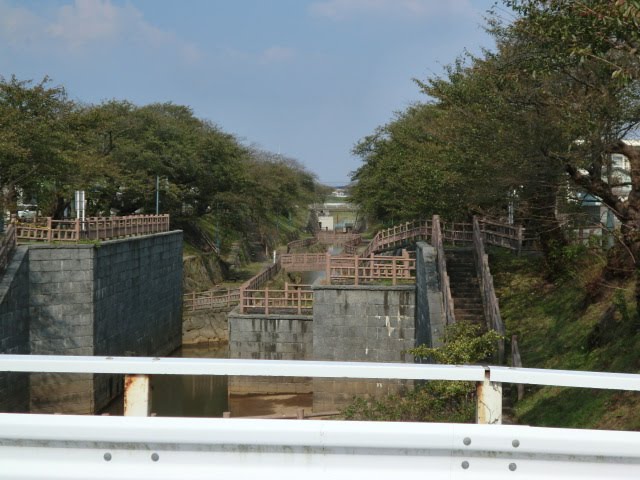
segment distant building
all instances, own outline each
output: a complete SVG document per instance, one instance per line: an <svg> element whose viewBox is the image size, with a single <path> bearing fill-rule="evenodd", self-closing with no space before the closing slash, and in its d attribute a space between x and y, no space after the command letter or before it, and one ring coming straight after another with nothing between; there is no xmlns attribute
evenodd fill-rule
<svg viewBox="0 0 640 480"><path fill-rule="evenodd" d="M323 231L333 231L334 229L334 220L333 216L329 215L320 215L322 216L318 216L318 225L320 230Z"/></svg>
<svg viewBox="0 0 640 480"><path fill-rule="evenodd" d="M342 189L337 189L332 192L332 196L339 198L347 198L348 196L346 192Z"/></svg>
<svg viewBox="0 0 640 480"><path fill-rule="evenodd" d="M619 227L619 222L611 210L597 197L585 192L578 192L577 197L579 203L581 207L586 214L586 220L587 228L580 229L579 237L586 237L590 235L602 235L604 225L609 231ZM631 190L630 165L629 159L624 155L620 154L612 154L611 157L612 162L611 171L603 174L603 181L610 182L621 185L612 189L615 195L622 198L623 200L627 198ZM640 140L625 140L626 144L640 150Z"/></svg>

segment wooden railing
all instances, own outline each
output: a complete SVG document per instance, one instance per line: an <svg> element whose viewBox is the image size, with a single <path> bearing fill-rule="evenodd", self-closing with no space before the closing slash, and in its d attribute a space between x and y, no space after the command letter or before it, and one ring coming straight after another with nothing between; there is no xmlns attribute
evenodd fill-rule
<svg viewBox="0 0 640 480"><path fill-rule="evenodd" d="M313 291L309 285L295 285L291 286L285 282L285 288L281 290L265 288L266 289L242 289L240 297L240 313L259 313L267 315L276 313L287 314L300 314L310 312L313 308Z"/></svg>
<svg viewBox="0 0 640 480"><path fill-rule="evenodd" d="M362 256L368 256L372 253L377 253L405 243L409 240L430 240L433 245L432 232L432 224L428 221L412 221L387 229L378 231L365 250ZM483 218L478 220L485 243L510 249L519 253L522 249L524 238L524 229L520 226L507 225L493 220ZM458 245L467 245L473 243L473 223L450 222L444 223L440 221L440 230L443 243Z"/></svg>
<svg viewBox="0 0 640 480"><path fill-rule="evenodd" d="M329 231L320 231L316 233L317 241L322 244L339 245L343 245L346 243L362 239L361 238L360 234L348 233L341 233Z"/></svg>
<svg viewBox="0 0 640 480"><path fill-rule="evenodd" d="M295 240L287 244L287 253L291 253L293 249L301 248L305 248L313 245L318 242L317 237L304 238L306 239Z"/></svg>
<svg viewBox="0 0 640 480"><path fill-rule="evenodd" d="M388 229L378 231L363 253L363 256L368 256L372 253L376 253L384 250L403 242L407 240L420 240L418 239L429 240L431 228L429 221L414 221L392 227Z"/></svg>
<svg viewBox="0 0 640 480"><path fill-rule="evenodd" d="M306 253L294 254L288 253L280 255L279 260L283 269L294 272L301 271L324 271L328 254L322 253L316 254Z"/></svg>
<svg viewBox="0 0 640 480"><path fill-rule="evenodd" d="M273 279L279 272L281 268L280 262L276 262L271 264L256 275L243 284L240 288L241 292L243 289L254 290L259 289L269 281Z"/></svg>
<svg viewBox="0 0 640 480"><path fill-rule="evenodd" d="M443 242L454 246L459 245L467 245L473 243L473 223L451 222L441 222L440 224Z"/></svg>
<svg viewBox="0 0 640 480"><path fill-rule="evenodd" d="M504 324L501 318L498 299L496 295L493 282L493 278L491 274L488 260L488 256L485 252L483 237L479 220L474 216L473 223L473 231L474 255L486 321L488 327L494 330L504 337L505 329ZM504 357L504 340L499 341L499 361L501 364Z"/></svg>
<svg viewBox="0 0 640 480"><path fill-rule="evenodd" d="M406 249L401 256L379 256L373 255L369 257L349 256L334 256L328 257L326 277L331 284L352 284L356 285L373 281L392 280L392 285L396 285L399 280L415 280L416 259L410 257Z"/></svg>
<svg viewBox="0 0 640 480"><path fill-rule="evenodd" d="M481 233L485 243L492 245L510 249L518 253L522 251L524 236L524 228L521 226L509 225L483 218L478 220Z"/></svg>
<svg viewBox="0 0 640 480"><path fill-rule="evenodd" d="M90 217L83 221L79 219L71 220L54 220L48 216L31 223L19 222L15 224L17 242L69 242L74 243L83 240L106 240L127 237L144 235L169 231L170 227L169 214L164 215L136 215L120 217Z"/></svg>
<svg viewBox="0 0 640 480"><path fill-rule="evenodd" d="M3 235L0 240L0 274L4 272L8 265L16 246L16 231L14 225L10 224L6 229Z"/></svg>
<svg viewBox="0 0 640 480"><path fill-rule="evenodd" d="M195 292L183 295L183 304L184 310L193 311L199 310L222 309L227 309L240 303L240 289L227 289L225 290L212 290L201 292Z"/></svg>
<svg viewBox="0 0 640 480"><path fill-rule="evenodd" d="M281 264L279 260L278 262L271 264L246 282L239 289L231 289L223 290L219 288L200 292L196 292L183 295L183 308L188 311L229 308L234 305L243 304L243 297L246 297L248 292L258 291L278 274L281 268Z"/></svg>
<svg viewBox="0 0 640 480"><path fill-rule="evenodd" d="M358 247L361 243L361 239L360 235L359 235L347 241L343 244L343 251L345 254L352 255L356 255L357 253Z"/></svg>
<svg viewBox="0 0 640 480"><path fill-rule="evenodd" d="M451 324L455 323L454 305L450 287L449 277L447 271L444 245L440 223L440 219L438 215L434 215L432 222L432 244L436 251L436 257L441 290L443 297L443 307L445 316L446 324Z"/></svg>

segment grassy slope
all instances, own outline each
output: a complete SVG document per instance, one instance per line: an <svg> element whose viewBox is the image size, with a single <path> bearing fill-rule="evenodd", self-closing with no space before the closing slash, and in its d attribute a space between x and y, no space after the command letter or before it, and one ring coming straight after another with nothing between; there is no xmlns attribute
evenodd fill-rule
<svg viewBox="0 0 640 480"><path fill-rule="evenodd" d="M553 284L545 281L539 260L534 258L519 258L496 251L492 256L492 270L508 334L518 334L521 353L524 367L624 372L640 372L640 336L633 306L633 286L631 282L605 283L600 280L602 262L591 252L584 252L578 256L575 271L564 279ZM515 412L519 423L540 426L637 430L640 426L640 394L611 391L560 388L528 386L524 400L516 405ZM617 308L604 333L599 325L607 309L615 304Z"/></svg>

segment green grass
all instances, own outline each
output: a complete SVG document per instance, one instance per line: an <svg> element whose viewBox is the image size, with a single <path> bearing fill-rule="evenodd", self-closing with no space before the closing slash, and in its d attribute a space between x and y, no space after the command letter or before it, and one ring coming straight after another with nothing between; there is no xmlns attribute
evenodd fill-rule
<svg viewBox="0 0 640 480"><path fill-rule="evenodd" d="M491 252L491 267L508 335L517 334L524 367L621 372L638 372L640 368L640 338L634 302L632 281L605 282L602 278L603 261L593 252L585 251L575 263L573 270L563 278L552 283L545 279L540 259L528 257L520 258L500 252ZM545 426L588 428L635 429L640 428L640 394L600 390L528 386L525 399L514 406L518 423ZM617 308L604 327L603 316L614 304Z"/></svg>

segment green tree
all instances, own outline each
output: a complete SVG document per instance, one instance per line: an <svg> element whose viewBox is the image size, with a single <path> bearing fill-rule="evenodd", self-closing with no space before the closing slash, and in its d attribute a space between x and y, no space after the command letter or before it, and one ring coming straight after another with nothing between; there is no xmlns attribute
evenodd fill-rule
<svg viewBox="0 0 640 480"><path fill-rule="evenodd" d="M69 121L75 106L67 97L64 88L60 86L50 86L50 81L46 76L41 82L22 81L13 76L9 79L0 77L0 187L2 194L3 209L15 210L17 197L21 194L25 199L37 198L45 214L53 211L55 207L55 193L69 180L74 170L73 154L74 138Z"/></svg>

